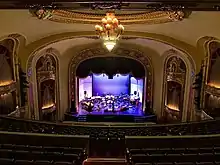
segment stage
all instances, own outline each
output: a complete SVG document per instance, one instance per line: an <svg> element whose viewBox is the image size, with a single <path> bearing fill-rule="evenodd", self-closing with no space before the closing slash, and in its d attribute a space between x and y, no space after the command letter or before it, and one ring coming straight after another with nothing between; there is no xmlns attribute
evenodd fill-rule
<svg viewBox="0 0 220 165"><path fill-rule="evenodd" d="M78 96L77 113L73 115L68 115L68 118L74 119L75 121L82 122L144 122L148 121L152 122L152 116L144 114L144 106L143 102L144 100L143 96L144 80L143 78L136 78L129 74L116 74L112 76L112 77L104 73L98 74L94 74L92 73L86 77L78 79L78 86L79 84L78 92Z"/></svg>
<svg viewBox="0 0 220 165"><path fill-rule="evenodd" d="M125 111L111 112L106 112L103 110L98 112L96 111L89 112L85 110L81 109L79 112L79 113L72 114L70 113L65 115L65 119L66 121L85 122L107 122L126 123L136 122L134 123L150 122L155 123L157 120L156 116L151 114L144 114L144 113L140 106L139 108L131 108Z"/></svg>
<svg viewBox="0 0 220 165"><path fill-rule="evenodd" d="M115 114L86 114L88 115L73 114L67 113L69 114L65 114L65 121L72 122L86 122L101 123L99 122L108 123L156 123L157 119L155 115L143 115L145 116L139 115L133 115L119 114L121 115Z"/></svg>
<svg viewBox="0 0 220 165"><path fill-rule="evenodd" d="M133 76L131 73L125 74L120 74L118 73L111 75L104 73L100 73L96 74L91 72L87 77L83 76L83 78L79 76L78 79L78 92L76 108L76 113L73 115L68 115L68 117L80 122L144 122L149 119L152 120L152 116L145 115L147 114L142 110L146 108L144 94L144 83L145 79L143 78Z"/></svg>
<svg viewBox="0 0 220 165"><path fill-rule="evenodd" d="M79 112L78 115L108 115L106 116L111 115L129 115L140 116L144 116L143 109L142 111L142 107L140 104L139 106L135 107L137 106L133 106L124 111L107 111L104 109L99 110L101 111L96 111L88 112L88 111L84 109L83 110L81 106L78 107L81 108L77 111Z"/></svg>

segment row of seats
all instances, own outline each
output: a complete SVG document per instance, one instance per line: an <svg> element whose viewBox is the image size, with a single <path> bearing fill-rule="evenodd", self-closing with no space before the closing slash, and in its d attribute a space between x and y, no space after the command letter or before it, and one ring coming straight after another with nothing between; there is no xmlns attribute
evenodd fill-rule
<svg viewBox="0 0 220 165"><path fill-rule="evenodd" d="M135 137L137 138L131 137L132 138L127 137L126 142L126 156L129 163L135 165L169 165L173 164L178 165L207 165L220 164L220 136L208 136L190 137L184 136L180 137L175 137L145 137Z"/></svg>
<svg viewBox="0 0 220 165"><path fill-rule="evenodd" d="M3 165L10 165L14 164L19 165L53 165L51 164L56 165L78 165L73 161L74 162L60 161L55 161L39 160L34 161L24 160L18 160L10 159L0 158L0 164Z"/></svg>
<svg viewBox="0 0 220 165"><path fill-rule="evenodd" d="M135 163L135 165L219 165L220 163L220 162L171 162L173 163L169 162L164 162L162 163Z"/></svg>
<svg viewBox="0 0 220 165"><path fill-rule="evenodd" d="M135 164L135 165L144 163L151 164L172 164L183 164L181 165L188 164L215 164L220 162L220 154L219 149L207 148L199 148L201 149L193 148L178 148L174 149L133 149L129 150L128 157L128 161L133 164Z"/></svg>
<svg viewBox="0 0 220 165"><path fill-rule="evenodd" d="M40 164L38 163L44 164L49 162L55 164L57 164L65 162L65 164L81 164L82 162L85 158L85 149L81 148L64 147L44 146L37 146L25 145L5 144L1 144L0 151L1 158L0 161L3 164L10 164L14 163L15 164L21 164L25 162L27 162L24 164Z"/></svg>
<svg viewBox="0 0 220 165"><path fill-rule="evenodd" d="M23 133L18 133L0 132L0 165L14 164L25 165L33 164L34 165L44 165L48 164L65 165L81 165L83 161L87 158L87 154L86 147L88 143L89 138L82 136L61 136L41 134Z"/></svg>
<svg viewBox="0 0 220 165"><path fill-rule="evenodd" d="M148 156L156 154L165 154L163 155L178 154L182 155L189 154L196 154L211 153L216 154L220 153L220 147L206 147L202 148L152 148L136 149L130 149L130 154L134 155L141 154L148 155Z"/></svg>

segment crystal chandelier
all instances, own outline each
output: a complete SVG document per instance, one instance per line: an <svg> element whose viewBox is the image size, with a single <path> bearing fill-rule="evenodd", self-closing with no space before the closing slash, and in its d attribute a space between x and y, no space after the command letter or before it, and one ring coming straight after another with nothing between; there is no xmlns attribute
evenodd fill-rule
<svg viewBox="0 0 220 165"><path fill-rule="evenodd" d="M116 18L114 13L106 13L106 17L101 20L101 25L96 25L95 28L97 33L101 39L102 39L104 44L106 48L110 51L113 49L116 44L117 41L120 37L124 30L124 27L120 24L119 23L118 19Z"/></svg>

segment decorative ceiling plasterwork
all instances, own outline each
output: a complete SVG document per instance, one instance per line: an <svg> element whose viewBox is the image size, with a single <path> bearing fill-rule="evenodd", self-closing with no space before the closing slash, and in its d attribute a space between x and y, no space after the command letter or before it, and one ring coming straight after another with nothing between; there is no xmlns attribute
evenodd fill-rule
<svg viewBox="0 0 220 165"><path fill-rule="evenodd" d="M123 25L132 24L157 24L171 22L177 21L181 21L185 18L188 17L187 14L182 11L147 11L139 12L141 11L133 12L128 12L123 11L123 12L118 11L120 12L115 12L115 13L117 17ZM32 14L40 19L45 19L56 22L63 23L75 23L92 24L96 24L100 23L100 21L105 15L102 10L100 13L96 11L86 11L80 10L82 11L72 10L51 10L41 9L39 10L31 11Z"/></svg>

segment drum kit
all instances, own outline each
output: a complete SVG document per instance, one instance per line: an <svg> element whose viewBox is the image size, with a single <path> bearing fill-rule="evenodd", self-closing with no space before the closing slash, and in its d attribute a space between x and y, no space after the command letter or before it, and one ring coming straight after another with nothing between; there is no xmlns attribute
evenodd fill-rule
<svg viewBox="0 0 220 165"><path fill-rule="evenodd" d="M99 112L103 111L106 112L120 112L125 111L129 109L139 105L140 97L136 95L131 95L122 94L118 96L116 96L108 94L109 95L98 96L94 96L89 98L85 97L80 103L81 104L81 108L85 110L90 113L94 111Z"/></svg>

